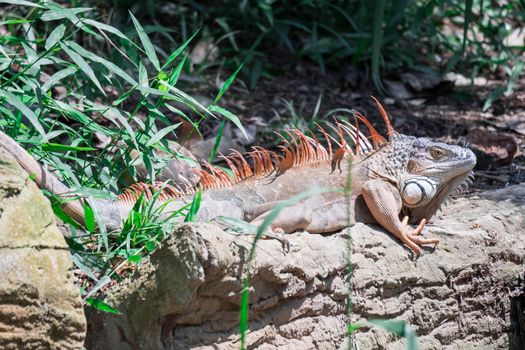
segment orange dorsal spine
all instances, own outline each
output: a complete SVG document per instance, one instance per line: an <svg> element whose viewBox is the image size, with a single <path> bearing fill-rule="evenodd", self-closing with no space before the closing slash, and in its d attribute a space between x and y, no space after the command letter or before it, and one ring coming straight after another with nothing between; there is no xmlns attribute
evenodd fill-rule
<svg viewBox="0 0 525 350"><path fill-rule="evenodd" d="M327 150L320 142L311 130L307 129L309 136L297 129L283 130L288 138L277 132L284 142L279 148L283 154L279 154L259 146L254 146L251 151L243 154L233 149L229 156L220 155L230 170L231 174L223 168L212 165L204 161L199 171L200 181L196 187L182 190L173 185L165 183L156 183L152 184L138 183L131 186L118 196L118 200L133 203L142 195L148 200L152 198L159 189L163 192L157 197L161 199L178 198L193 194L198 189L204 190L227 187L251 179L259 179L271 176L279 176L292 168L327 161L331 161L331 173L337 168L341 170L340 164L347 154L351 157L358 157L366 154L383 146L387 141L372 125L364 115L357 111L351 110L354 117L354 124L343 120L335 120L335 125L327 124L337 135L339 141L326 132L320 125L316 123L317 127L326 140ZM387 127L387 136L390 137L396 133L391 124L385 110L377 99L372 96ZM368 137L359 130L359 122L364 124L370 135ZM332 141L338 146L335 150L332 146Z"/></svg>
<svg viewBox="0 0 525 350"><path fill-rule="evenodd" d="M375 102L386 125L387 129L387 136L390 137L395 134L396 134L396 132L392 126L390 122L389 118L385 110L379 101L373 96L370 97L375 101Z"/></svg>

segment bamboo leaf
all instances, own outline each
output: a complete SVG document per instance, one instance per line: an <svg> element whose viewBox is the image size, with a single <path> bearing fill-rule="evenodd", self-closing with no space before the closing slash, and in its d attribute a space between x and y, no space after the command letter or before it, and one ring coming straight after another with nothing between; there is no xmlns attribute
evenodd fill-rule
<svg viewBox="0 0 525 350"><path fill-rule="evenodd" d="M123 126L127 132L127 134L131 139L134 143L138 150L138 148L139 148L135 138L135 134L132 128L127 119L123 116L119 110L113 107L111 107L103 114L106 116L111 120L117 125L119 126Z"/></svg>
<svg viewBox="0 0 525 350"><path fill-rule="evenodd" d="M4 96L9 104L13 105L16 108L25 116L43 138L44 141L47 141L47 137L45 131L40 123L38 118L32 110L24 104L20 98L8 91L0 88L0 96Z"/></svg>
<svg viewBox="0 0 525 350"><path fill-rule="evenodd" d="M161 70L158 58L155 51L154 47L146 33L143 28L138 21L131 12L129 12L134 25L144 49L146 54L150 61L157 70L157 72Z"/></svg>
<svg viewBox="0 0 525 350"><path fill-rule="evenodd" d="M42 143L41 146L42 150L52 152L57 152L78 151L94 151L98 150L96 148L88 147L72 146L55 143Z"/></svg>
<svg viewBox="0 0 525 350"><path fill-rule="evenodd" d="M241 131L248 140L248 136L242 124L237 116L231 112L225 109L214 105L209 107L210 112L216 112L222 115L226 118L233 122Z"/></svg>
<svg viewBox="0 0 525 350"><path fill-rule="evenodd" d="M177 124L172 125L162 129L155 134L151 139L146 142L146 146L149 147L160 141L162 139L169 133L176 129L177 127L181 125L181 123L177 123Z"/></svg>
<svg viewBox="0 0 525 350"><path fill-rule="evenodd" d="M86 304L87 304L96 309L108 313L120 315L120 314L119 310L113 307L98 299L89 297L85 300Z"/></svg>
<svg viewBox="0 0 525 350"><path fill-rule="evenodd" d="M67 68L66 68L57 72L50 77L42 86L42 92L46 92L53 86L59 82L66 77L78 71L77 67L72 66Z"/></svg>
<svg viewBox="0 0 525 350"><path fill-rule="evenodd" d="M96 77L92 69L86 61L79 54L74 51L64 43L60 43L62 48L71 58L84 73L95 85L102 93L105 97L106 95L100 83Z"/></svg>
<svg viewBox="0 0 525 350"><path fill-rule="evenodd" d="M45 43L45 49L48 50L52 48L64 35L65 31L65 25L61 24L52 31L47 39Z"/></svg>
<svg viewBox="0 0 525 350"><path fill-rule="evenodd" d="M48 2L44 5L49 11L44 12L40 18L41 20L46 21L60 20L61 19L66 18L76 26L79 27L83 26L77 14L88 11L92 10L92 8L70 8L72 9L65 8L53 3Z"/></svg>
<svg viewBox="0 0 525 350"><path fill-rule="evenodd" d="M82 22L85 24L91 25L101 30L114 34L119 37L126 40L130 41L130 39L118 29L109 25L90 19L82 19Z"/></svg>
<svg viewBox="0 0 525 350"><path fill-rule="evenodd" d="M84 203L85 224L85 225L88 232L93 233L95 229L95 218L93 210L88 204L89 203L85 202Z"/></svg>
<svg viewBox="0 0 525 350"><path fill-rule="evenodd" d="M137 85L137 82L123 70L119 67L113 63L83 48L83 47L72 41L67 41L68 46L69 46L76 52L84 57L96 62L100 63L106 67L110 71L121 77L132 85Z"/></svg>
<svg viewBox="0 0 525 350"><path fill-rule="evenodd" d="M162 69L164 69L177 58L180 54L187 46L198 33L200 31L197 31L187 40L175 51L169 56L166 62L163 66Z"/></svg>
<svg viewBox="0 0 525 350"><path fill-rule="evenodd" d="M241 64L237 69L225 82L222 86L214 101L214 104L218 102L222 96L232 83L242 68L243 68L244 64Z"/></svg>
<svg viewBox="0 0 525 350"><path fill-rule="evenodd" d="M197 191L194 197L190 207L186 216L184 222L191 222L195 221L196 217L196 215L200 207L202 193L199 189L199 191Z"/></svg>
<svg viewBox="0 0 525 350"><path fill-rule="evenodd" d="M0 0L0 3L11 4L16 5L29 6L33 7L44 8L44 7L37 3L29 1L23 0Z"/></svg>
<svg viewBox="0 0 525 350"><path fill-rule="evenodd" d="M188 55L186 54L177 66L172 72L170 76L169 75L168 83L169 85L174 86L176 85L183 67L186 62Z"/></svg>

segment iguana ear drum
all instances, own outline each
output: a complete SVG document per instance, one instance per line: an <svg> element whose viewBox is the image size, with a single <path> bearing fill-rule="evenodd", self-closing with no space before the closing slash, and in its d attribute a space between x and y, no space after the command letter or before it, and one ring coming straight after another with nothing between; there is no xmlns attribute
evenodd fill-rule
<svg viewBox="0 0 525 350"><path fill-rule="evenodd" d="M420 204L426 199L429 199L433 197L436 191L436 186L435 182L425 177L417 177L409 180L404 183L404 187L402 192L402 196L403 200L407 205L414 206Z"/></svg>

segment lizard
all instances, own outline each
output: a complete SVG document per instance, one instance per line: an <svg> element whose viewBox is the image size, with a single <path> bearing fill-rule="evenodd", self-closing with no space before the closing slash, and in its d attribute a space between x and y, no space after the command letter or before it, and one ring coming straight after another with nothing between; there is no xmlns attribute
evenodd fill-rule
<svg viewBox="0 0 525 350"><path fill-rule="evenodd" d="M395 131L385 110L378 100L373 97L387 128L387 137L382 136L360 112L353 110L354 122L338 120L331 127L337 135L332 136L319 126L324 142L309 130L305 133L295 129L284 131L289 136L280 147L282 154L256 146L244 155L234 151L230 156L221 156L232 171L204 162L200 171L198 186L182 188L169 184L134 183L114 200L94 199L89 203L101 216L108 230L118 230L141 194L150 200L155 189L163 188L156 202L165 204L164 213L170 213L189 203L197 189L202 191L201 205L196 217L196 221L209 221L222 215L259 225L277 205L311 188L345 188L347 177L351 177L349 192L338 191L320 193L283 209L272 223L271 230L286 233L302 230L312 233L326 233L338 231L355 222L378 224L418 255L422 252L421 246L440 242L434 238L424 238L421 234L426 224L450 195L466 186L471 179L477 158L469 148L430 140L426 138L403 135ZM40 187L59 196L71 195L71 190L54 175L43 167L12 139L0 131L0 146L11 154ZM85 221L83 199L79 198L65 202L63 211L81 224ZM368 128L368 136L360 130L359 122Z"/></svg>

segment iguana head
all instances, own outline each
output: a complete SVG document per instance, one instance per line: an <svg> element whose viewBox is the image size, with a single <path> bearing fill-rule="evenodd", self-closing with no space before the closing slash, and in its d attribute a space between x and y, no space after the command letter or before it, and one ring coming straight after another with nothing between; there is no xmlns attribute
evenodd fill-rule
<svg viewBox="0 0 525 350"><path fill-rule="evenodd" d="M399 188L403 202L403 207L408 211L413 222L418 222L423 218L428 219L436 212L449 195L464 188L472 174L472 170L476 164L476 157L472 151L465 147L438 142L425 138L417 138L395 135L389 140L394 144L402 143L405 149L409 145L403 174L401 174Z"/></svg>

